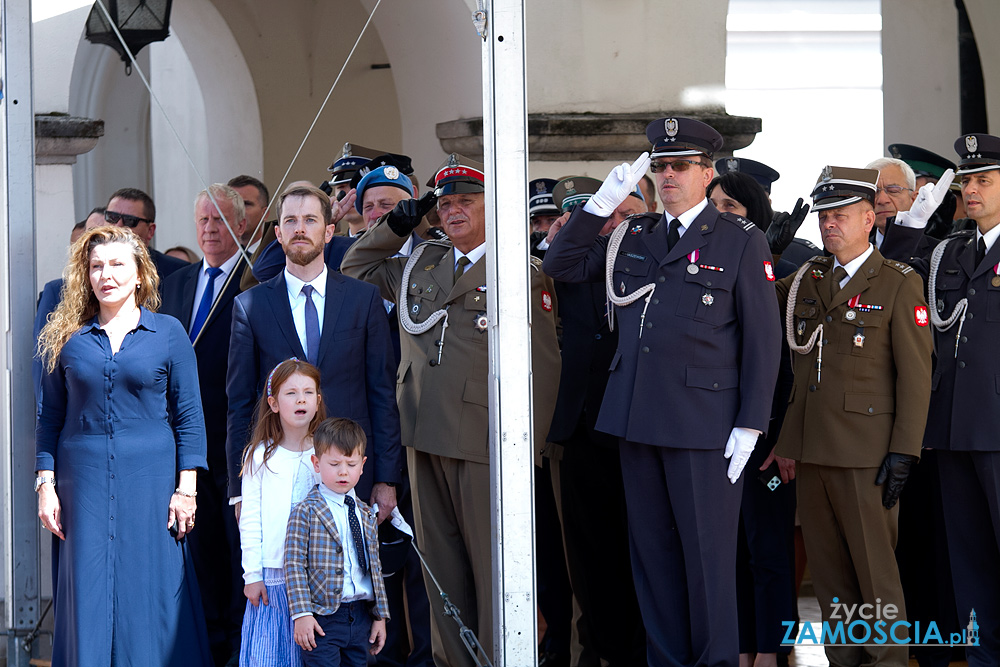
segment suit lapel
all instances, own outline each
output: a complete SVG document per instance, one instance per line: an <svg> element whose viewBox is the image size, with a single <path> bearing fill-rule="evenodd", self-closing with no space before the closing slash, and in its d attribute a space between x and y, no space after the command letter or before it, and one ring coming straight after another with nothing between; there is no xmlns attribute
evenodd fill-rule
<svg viewBox="0 0 1000 667"><path fill-rule="evenodd" d="M276 328L281 331L291 349L299 359L307 359L295 327L288 296L288 290L283 270L276 279L265 283L268 288L271 312L276 321Z"/></svg>
<svg viewBox="0 0 1000 667"><path fill-rule="evenodd" d="M987 253L984 262L979 266L975 268L972 278L975 278L994 268L1000 261L1000 242L994 242L992 246Z"/></svg>
<svg viewBox="0 0 1000 667"><path fill-rule="evenodd" d="M455 283L448 297L448 301L453 301L463 294L474 290L486 284L486 261L485 256L478 261L468 267L465 272Z"/></svg>
<svg viewBox="0 0 1000 667"><path fill-rule="evenodd" d="M328 271L325 300L323 325L317 362L321 365L325 354L333 344L333 332L345 299L346 288L344 279L338 274L332 271Z"/></svg>
<svg viewBox="0 0 1000 667"><path fill-rule="evenodd" d="M322 495L317 486L314 490L315 494L313 501L317 506L317 514L321 523L331 535L336 542L346 547L337 529L333 515L325 499Z"/></svg>
<svg viewBox="0 0 1000 667"><path fill-rule="evenodd" d="M181 322L186 331L190 331L193 308L198 279L200 274L203 269L203 263L199 262L196 266L196 270L187 272L181 290L182 298L180 310Z"/></svg>
<svg viewBox="0 0 1000 667"><path fill-rule="evenodd" d="M704 246L707 242L706 235L714 231L714 227L718 219L718 212L710 202L688 227L677 243L668 253L663 263L669 263L687 255L693 251Z"/></svg>
<svg viewBox="0 0 1000 667"><path fill-rule="evenodd" d="M667 242L669 224L664 213L659 220L655 221L641 237L644 245L649 253L656 261L658 265L665 264L668 253Z"/></svg>
<svg viewBox="0 0 1000 667"><path fill-rule="evenodd" d="M958 255L959 263L962 268L968 277L971 278L975 272L976 242L976 238L974 234L971 238L964 241L964 247L959 251Z"/></svg>

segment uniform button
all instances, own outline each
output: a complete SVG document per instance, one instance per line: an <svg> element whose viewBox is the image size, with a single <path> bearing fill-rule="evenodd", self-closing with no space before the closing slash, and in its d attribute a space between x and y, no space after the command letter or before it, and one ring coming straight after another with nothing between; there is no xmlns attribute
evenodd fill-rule
<svg viewBox="0 0 1000 667"><path fill-rule="evenodd" d="M822 342L824 344L822 345L827 345L829 340L824 338Z"/></svg>
<svg viewBox="0 0 1000 667"><path fill-rule="evenodd" d="M595 339L598 340L600 340L602 337L603 336L599 333L595 335Z"/></svg>
<svg viewBox="0 0 1000 667"><path fill-rule="evenodd" d="M810 385L809 387L809 391L812 392L818 391L817 390L817 386L815 385Z"/></svg>
<svg viewBox="0 0 1000 667"><path fill-rule="evenodd" d="M864 324L864 320L859 320L858 323L859 326L863 326Z"/></svg>
<svg viewBox="0 0 1000 667"><path fill-rule="evenodd" d="M971 296L975 295L976 291L974 288L970 288L967 293Z"/></svg>
<svg viewBox="0 0 1000 667"><path fill-rule="evenodd" d="M713 388L716 389L720 386L719 385L716 381L716 383L713 383Z"/></svg>
<svg viewBox="0 0 1000 667"><path fill-rule="evenodd" d="M645 328L653 328L653 323L651 322L647 322L645 326L647 327Z"/></svg>
<svg viewBox="0 0 1000 667"><path fill-rule="evenodd" d="M627 273L630 273L630 268L627 267L623 270Z"/></svg>
<svg viewBox="0 0 1000 667"><path fill-rule="evenodd" d="M869 407L868 409L868 413L871 414L874 412L873 407Z"/></svg>
<svg viewBox="0 0 1000 667"><path fill-rule="evenodd" d="M658 282L662 283L665 282L665 277L663 276L659 276L658 278Z"/></svg>
<svg viewBox="0 0 1000 667"><path fill-rule="evenodd" d="M659 300L658 298L654 298L653 300L652 298L652 303L655 305L659 304Z"/></svg>
<svg viewBox="0 0 1000 667"><path fill-rule="evenodd" d="M335 574L337 574L338 575L343 574L343 570L338 568L338 569L335 570Z"/></svg>
<svg viewBox="0 0 1000 667"><path fill-rule="evenodd" d="M969 313L966 315L966 319L970 320L974 318L974 314L973 313Z"/></svg>
<svg viewBox="0 0 1000 667"><path fill-rule="evenodd" d="M712 282L710 281L706 281L706 286L710 287L711 285L712 287Z"/></svg>
<svg viewBox="0 0 1000 667"><path fill-rule="evenodd" d="M338 546L336 550L336 553L342 553L343 549L341 546Z"/></svg>
<svg viewBox="0 0 1000 667"><path fill-rule="evenodd" d="M648 353L649 351L649 350L648 346L645 346L641 348L643 353Z"/></svg>
<svg viewBox="0 0 1000 667"><path fill-rule="evenodd" d="M966 366L965 362L963 361L959 361L958 363L958 367L961 368L965 368Z"/></svg>
<svg viewBox="0 0 1000 667"><path fill-rule="evenodd" d="M826 322L831 322L832 320L832 316L828 315L825 319Z"/></svg>
<svg viewBox="0 0 1000 667"><path fill-rule="evenodd" d="M965 336L961 336L960 341L962 343L966 343L967 341L967 337Z"/></svg>

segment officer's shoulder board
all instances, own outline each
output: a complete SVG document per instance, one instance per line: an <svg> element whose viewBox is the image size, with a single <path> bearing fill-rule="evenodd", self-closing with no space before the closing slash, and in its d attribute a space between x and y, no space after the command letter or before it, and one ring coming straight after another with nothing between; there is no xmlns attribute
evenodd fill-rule
<svg viewBox="0 0 1000 667"><path fill-rule="evenodd" d="M809 263L826 268L832 267L833 263L833 257L829 257L821 255L817 255L807 260Z"/></svg>
<svg viewBox="0 0 1000 667"><path fill-rule="evenodd" d="M975 237L976 233L976 229L970 229L966 230L962 230L954 232L950 234L945 238L949 239L969 239Z"/></svg>
<svg viewBox="0 0 1000 667"><path fill-rule="evenodd" d="M428 246L436 247L444 249L445 252L453 246L450 240L446 239L438 240L440 239L433 239L429 240L425 240L416 247L425 247L425 253Z"/></svg>
<svg viewBox="0 0 1000 667"><path fill-rule="evenodd" d="M532 255L533 256L529 256L530 262L530 266L537 271L541 271L542 260Z"/></svg>
<svg viewBox="0 0 1000 667"><path fill-rule="evenodd" d="M646 211L648 212L637 213L631 214L625 218L625 221L630 221L642 219L646 219L651 222L657 221L661 219L662 215L661 213Z"/></svg>
<svg viewBox="0 0 1000 667"><path fill-rule="evenodd" d="M756 225L745 217L726 212L720 213L720 218L735 225L748 234L750 234L753 230L757 228Z"/></svg>
<svg viewBox="0 0 1000 667"><path fill-rule="evenodd" d="M891 268L904 275L913 272L912 267L907 264L895 260L887 259L883 259L884 266Z"/></svg>

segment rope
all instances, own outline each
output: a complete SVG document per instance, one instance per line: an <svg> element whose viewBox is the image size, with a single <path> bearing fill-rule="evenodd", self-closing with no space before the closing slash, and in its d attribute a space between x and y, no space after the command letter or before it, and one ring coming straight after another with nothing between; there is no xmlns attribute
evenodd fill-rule
<svg viewBox="0 0 1000 667"><path fill-rule="evenodd" d="M404 269L401 281L398 302L398 309L400 324L406 332L414 336L423 334L435 326L438 322L443 320L441 334L436 344L438 348L437 361L432 360L431 365L439 365L441 361L446 330L448 326L448 309L441 309L434 312L425 320L420 323L414 322L410 314L408 299L408 288L411 272L421 256L427 244L423 243L415 248L408 259Z"/></svg>
<svg viewBox="0 0 1000 667"><path fill-rule="evenodd" d="M968 308L968 299L964 297L957 302L951 314L947 319L943 319L938 315L936 289L937 275L940 263L946 248L951 239L946 239L936 246L931 256L927 287L928 291L928 303L931 321L934 327L942 332L950 328L958 319L959 325L955 338L954 356L957 357L961 334Z"/></svg>
<svg viewBox="0 0 1000 667"><path fill-rule="evenodd" d="M794 311L799 288L803 275L811 266L811 262L806 262L797 272L790 287L786 302L785 324L787 344L791 350L802 355L809 354L814 347L818 347L816 366L817 372L817 383L819 383L821 374L823 339L822 340L823 324L819 323L804 346L797 344L795 340Z"/></svg>
<svg viewBox="0 0 1000 667"><path fill-rule="evenodd" d="M629 226L628 224L622 223L611 234L607 250L606 269L606 291L608 298L612 305L608 310L609 330L613 331L614 327L612 314L613 306L625 307L630 305L645 295L645 302L640 319L639 338L641 338L647 309L656 287L655 283L650 283L627 295L617 296L614 291L613 277L615 262L624 236Z"/></svg>

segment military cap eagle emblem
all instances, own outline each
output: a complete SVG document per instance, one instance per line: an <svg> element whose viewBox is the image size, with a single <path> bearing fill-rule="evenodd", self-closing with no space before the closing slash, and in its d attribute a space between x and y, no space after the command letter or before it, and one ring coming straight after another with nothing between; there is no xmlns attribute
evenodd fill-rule
<svg viewBox="0 0 1000 667"><path fill-rule="evenodd" d="M825 182L831 180L833 176L832 167L828 164L823 170L821 174L821 180Z"/></svg>
<svg viewBox="0 0 1000 667"><path fill-rule="evenodd" d="M978 141L976 135L967 135L965 138L965 143L967 150L971 153L977 152L978 146Z"/></svg>
<svg viewBox="0 0 1000 667"><path fill-rule="evenodd" d="M538 194L542 194L546 192L546 187L544 182L539 181L535 186L537 195Z"/></svg>
<svg viewBox="0 0 1000 667"><path fill-rule="evenodd" d="M726 163L727 169L732 172L739 172L739 160L735 158L729 158Z"/></svg>
<svg viewBox="0 0 1000 667"><path fill-rule="evenodd" d="M352 145L348 142L343 145L341 157L347 157L352 155Z"/></svg>
<svg viewBox="0 0 1000 667"><path fill-rule="evenodd" d="M674 118L667 118L664 122L665 133L669 137L673 137L677 135L678 131L678 121Z"/></svg>

